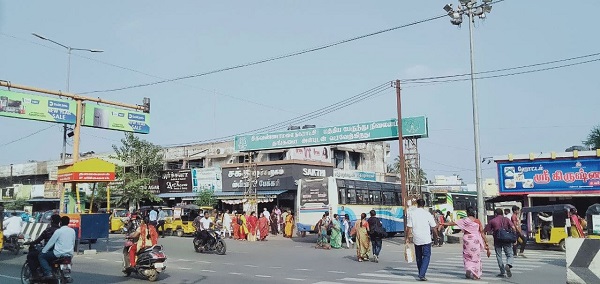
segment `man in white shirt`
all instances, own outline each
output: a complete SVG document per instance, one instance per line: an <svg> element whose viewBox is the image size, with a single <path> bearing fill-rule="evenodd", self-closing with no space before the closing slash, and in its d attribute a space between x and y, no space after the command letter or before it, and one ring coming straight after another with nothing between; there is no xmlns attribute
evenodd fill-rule
<svg viewBox="0 0 600 284"><path fill-rule="evenodd" d="M407 231L405 235L406 243L409 244L409 236L412 235L415 251L416 261L419 272L419 281L428 281L425 277L431 257L431 246L432 240L431 236L432 228L436 228L436 223L432 215L424 209L425 201L419 198L416 202L418 208L412 210L407 216ZM437 231L433 230L434 237L437 238Z"/></svg>
<svg viewBox="0 0 600 284"><path fill-rule="evenodd" d="M75 232L72 228L68 227L70 220L69 216L63 216L61 219L61 227L57 229L42 250L42 251L38 258L44 273L44 279L53 279L51 268L49 263L61 257L72 256L74 251L75 239ZM53 246L53 250L49 250L52 248Z"/></svg>
<svg viewBox="0 0 600 284"><path fill-rule="evenodd" d="M203 218L199 221L200 228L196 228L199 230L199 236L202 241L203 244L209 244L209 242L212 242L212 238L207 230L210 229L211 223L212 225L212 221L209 217L209 213L205 213Z"/></svg>
<svg viewBox="0 0 600 284"><path fill-rule="evenodd" d="M21 229L23 222L21 217L17 216L18 214L19 213L13 211L11 214L11 217L3 221L3 234L5 238L7 238L12 235L17 235L21 233Z"/></svg>
<svg viewBox="0 0 600 284"><path fill-rule="evenodd" d="M222 234L224 237L227 233L230 239L232 237L231 230L231 221L232 221L228 210L227 209L223 215L222 224Z"/></svg>
<svg viewBox="0 0 600 284"><path fill-rule="evenodd" d="M158 217L158 212L153 208L155 207L151 206L148 217L149 217L149 221L151 225L153 225L156 229Z"/></svg>

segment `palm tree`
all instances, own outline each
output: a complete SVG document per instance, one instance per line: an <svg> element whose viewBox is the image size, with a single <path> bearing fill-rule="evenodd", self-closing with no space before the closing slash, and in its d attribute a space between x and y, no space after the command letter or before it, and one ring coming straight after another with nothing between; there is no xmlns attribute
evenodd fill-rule
<svg viewBox="0 0 600 284"><path fill-rule="evenodd" d="M394 163L392 164L388 164L387 167L387 172L390 173L399 173L400 160L399 156L394 159ZM419 170L419 176L421 183L421 185L427 184L428 178L427 180L427 175L421 167Z"/></svg>
<svg viewBox="0 0 600 284"><path fill-rule="evenodd" d="M592 149L600 149L600 126L595 126L591 131L588 136L587 140L583 141L583 144L591 148Z"/></svg>

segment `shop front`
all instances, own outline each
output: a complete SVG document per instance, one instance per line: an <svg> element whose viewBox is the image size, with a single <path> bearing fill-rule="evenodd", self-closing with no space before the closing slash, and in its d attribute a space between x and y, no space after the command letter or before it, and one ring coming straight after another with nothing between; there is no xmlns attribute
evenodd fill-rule
<svg viewBox="0 0 600 284"><path fill-rule="evenodd" d="M524 206L535 206L561 204L570 204L576 207L580 215L584 214L588 207L596 203L600 203L600 150L594 151L539 154L533 155L511 155L493 158L498 165L498 173L500 198L509 199L522 202Z"/></svg>
<svg viewBox="0 0 600 284"><path fill-rule="evenodd" d="M333 168L331 164L325 163L293 160L291 161L277 161L258 163L253 175L256 179L255 183L257 196L257 206L260 212L266 207L269 211L275 206L284 209L295 210L295 203L297 187L297 181L300 179L313 177L318 178L333 176ZM244 210L243 204L247 202L245 192L250 184L251 172L246 169L241 164L228 166L222 168L222 192L216 195L220 201L224 209L235 210Z"/></svg>

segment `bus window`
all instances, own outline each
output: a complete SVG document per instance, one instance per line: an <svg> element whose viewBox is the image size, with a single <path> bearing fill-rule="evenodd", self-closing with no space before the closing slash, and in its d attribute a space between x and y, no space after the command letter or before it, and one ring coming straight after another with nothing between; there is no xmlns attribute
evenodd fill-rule
<svg viewBox="0 0 600 284"><path fill-rule="evenodd" d="M382 192L382 197L383 205L395 205L396 203L395 198L396 200L395 193L393 192L386 191L388 192Z"/></svg>
<svg viewBox="0 0 600 284"><path fill-rule="evenodd" d="M371 202L372 205L381 205L381 191L375 190L371 190L370 192L369 190L369 195Z"/></svg>
<svg viewBox="0 0 600 284"><path fill-rule="evenodd" d="M401 198L400 194L398 192L394 192L394 204L392 205L396 205L398 206L402 205Z"/></svg>
<svg viewBox="0 0 600 284"><path fill-rule="evenodd" d="M437 193L435 194L433 194L433 196L432 201L433 205L437 205L446 204L447 202L447 195L444 193L441 194Z"/></svg>
<svg viewBox="0 0 600 284"><path fill-rule="evenodd" d="M345 204L357 204L356 195L356 190L352 189L348 189L346 190L346 194L347 200L346 198L347 203Z"/></svg>
<svg viewBox="0 0 600 284"><path fill-rule="evenodd" d="M338 191L338 203L342 204L346 204L347 200L346 202L346 192L345 188L339 188Z"/></svg>
<svg viewBox="0 0 600 284"><path fill-rule="evenodd" d="M369 204L369 198L368 191L364 190L358 190L357 188L356 193L356 203L359 204Z"/></svg>
<svg viewBox="0 0 600 284"><path fill-rule="evenodd" d="M345 187L345 183L343 182L346 180L341 179L337 179L336 181L337 185L339 188L344 187Z"/></svg>

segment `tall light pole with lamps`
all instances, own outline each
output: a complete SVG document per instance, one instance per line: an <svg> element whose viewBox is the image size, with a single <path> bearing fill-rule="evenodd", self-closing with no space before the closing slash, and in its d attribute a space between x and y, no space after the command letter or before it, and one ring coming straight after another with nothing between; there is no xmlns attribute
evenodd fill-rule
<svg viewBox="0 0 600 284"><path fill-rule="evenodd" d="M463 21L463 16L467 14L469 23L470 55L470 73L472 97L473 123L476 173L476 178L478 217L482 222L486 222L485 215L485 207L483 193L482 179L480 145L479 125L478 102L475 85L474 74L475 72L473 51L474 47L473 38L473 24L476 16L482 19L486 18L486 14L491 12L492 7L491 4L493 0L482 0L480 4L475 0L459 0L459 7L455 10L450 3L443 8L451 18L451 24L459 26Z"/></svg>
<svg viewBox="0 0 600 284"><path fill-rule="evenodd" d="M94 49L76 48L62 44L53 40L32 32L32 35L43 40L48 41L67 49L68 57L67 71L66 88L66 92L69 92L70 82L70 73L71 57L72 51L86 51L94 53L99 53L104 51L102 50ZM62 160L62 164L65 164L66 158L66 152L67 130L67 124L63 124L63 139Z"/></svg>

